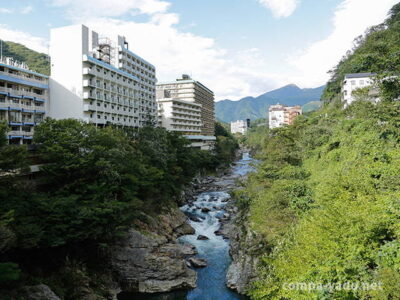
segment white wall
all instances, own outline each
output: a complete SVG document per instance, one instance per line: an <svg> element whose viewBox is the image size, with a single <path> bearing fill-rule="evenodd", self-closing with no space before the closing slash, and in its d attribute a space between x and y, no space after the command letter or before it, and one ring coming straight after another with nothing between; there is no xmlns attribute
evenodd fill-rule
<svg viewBox="0 0 400 300"><path fill-rule="evenodd" d="M349 105L355 100L353 96L352 97L352 92L357 89L365 87L370 86L372 85L373 81L371 77L363 77L359 78L346 78L344 83L342 89L343 100L345 101L345 106Z"/></svg>
<svg viewBox="0 0 400 300"><path fill-rule="evenodd" d="M75 25L65 27L52 29L50 33L51 78L50 83L50 94L51 100L49 116L56 119L69 118L83 119L83 108L82 95L83 91L82 82L83 78L82 73L82 56L88 49L88 28L82 25Z"/></svg>

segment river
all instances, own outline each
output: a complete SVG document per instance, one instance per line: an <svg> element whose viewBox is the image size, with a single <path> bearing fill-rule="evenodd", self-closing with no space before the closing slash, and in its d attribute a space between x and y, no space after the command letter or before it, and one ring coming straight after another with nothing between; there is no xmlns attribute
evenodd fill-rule
<svg viewBox="0 0 400 300"><path fill-rule="evenodd" d="M247 153L244 153L242 159L237 161L230 174L219 178L212 184L216 187L210 190L199 194L194 202L181 207L182 211L197 221L190 220L190 224L196 231L194 235L186 235L179 238L180 243L189 243L195 246L198 252L197 257L207 260L207 267L196 269L198 273L197 286L194 290L158 294L152 295L139 295L128 297L118 298L125 300L239 300L248 299L247 297L240 295L227 288L225 284L226 273L231 262L231 258L229 254L229 240L225 239L221 236L214 233L221 227L220 217L224 217L225 212L224 208L231 197L228 192L230 188L234 187L236 178L244 176L253 170L251 164L252 160ZM198 235L208 236L208 240L197 240Z"/></svg>

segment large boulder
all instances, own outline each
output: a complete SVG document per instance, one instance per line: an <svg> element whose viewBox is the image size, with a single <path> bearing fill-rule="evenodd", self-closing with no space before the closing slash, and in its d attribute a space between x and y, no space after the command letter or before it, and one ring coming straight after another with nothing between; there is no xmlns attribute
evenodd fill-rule
<svg viewBox="0 0 400 300"><path fill-rule="evenodd" d="M18 297L15 299L22 300L61 300L48 286L43 284L38 284L40 285L30 286L26 286L22 288L18 291Z"/></svg>
<svg viewBox="0 0 400 300"><path fill-rule="evenodd" d="M207 262L206 260L201 258L192 257L188 259L188 261L192 267L197 268L202 268L207 266Z"/></svg>
<svg viewBox="0 0 400 300"><path fill-rule="evenodd" d="M123 292L138 292L147 293L166 292L174 290L195 288L197 276L196 272L188 267L185 258L196 253L195 249L190 246L177 243L175 238L183 234L194 233L187 225L187 218L181 211L167 214L174 219L173 220L163 216L159 217L160 222L152 227L151 231L141 232L133 229L129 230L128 234L114 245L111 250L110 257L110 263L115 277Z"/></svg>

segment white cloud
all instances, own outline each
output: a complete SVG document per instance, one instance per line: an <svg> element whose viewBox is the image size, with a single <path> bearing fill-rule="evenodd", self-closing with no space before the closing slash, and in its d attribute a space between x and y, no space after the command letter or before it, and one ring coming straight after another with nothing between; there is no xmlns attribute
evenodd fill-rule
<svg viewBox="0 0 400 300"><path fill-rule="evenodd" d="M21 9L21 14L28 14L32 12L33 11L33 7L30 5L26 6Z"/></svg>
<svg viewBox="0 0 400 300"><path fill-rule="evenodd" d="M258 0L259 4L260 3L271 11L275 18L283 18L288 17L293 14L293 13L296 9L300 1L298 0Z"/></svg>
<svg viewBox="0 0 400 300"><path fill-rule="evenodd" d="M0 6L0 14L8 14L12 13L12 10L5 8L1 8Z"/></svg>
<svg viewBox="0 0 400 300"><path fill-rule="evenodd" d="M364 33L368 27L382 23L387 16L387 14L391 7L399 1L397 0L382 0L376 1L354 0L344 0L338 7L334 14L333 21L334 28L331 34L326 38L316 42L300 53L289 58L289 63L299 69L301 75L295 79L300 85L309 86L314 86L324 84L329 78L327 72L335 66L346 52L351 49L354 38Z"/></svg>
<svg viewBox="0 0 400 300"><path fill-rule="evenodd" d="M216 45L213 39L181 31L176 26L179 22L179 15L168 11L169 2L157 0L136 0L120 1L98 0L53 0L52 4L65 8L68 17L75 23L83 23L103 35L113 37L117 34L124 35L129 43L131 50L152 63L156 66L159 81L173 80L177 78L183 73L192 74L195 79L202 82L215 92L216 99L231 98L238 99L245 96L260 94L282 82L281 78L273 74L268 74L264 70L268 69L264 64L258 49L251 49L247 51L229 53ZM146 23L122 20L116 18L125 14L146 14L149 18Z"/></svg>
<svg viewBox="0 0 400 300"><path fill-rule="evenodd" d="M13 30L9 28L5 25L4 24L0 24L0 36L2 40L6 41L10 41L23 44L27 47L39 52L46 53L47 55L48 51L47 44L48 44L46 40L42 38L36 37L24 32L16 30Z"/></svg>
<svg viewBox="0 0 400 300"><path fill-rule="evenodd" d="M85 0L52 0L53 6L66 7L66 12L68 17L73 20L80 20L92 17L117 17L128 13L141 14L153 14L165 12L170 5L168 2L157 0Z"/></svg>
<svg viewBox="0 0 400 300"><path fill-rule="evenodd" d="M156 14L149 23L138 23L107 18L90 19L85 22L89 27L104 35L113 36L117 33L124 35L129 43L131 50L155 65L157 69L157 77L159 81L174 80L184 73L192 75L194 79L199 80L214 91L218 100L226 98L237 99L246 96L260 94L285 82L282 77L264 72L267 68L263 62L262 56L259 50L255 48L244 51L231 53L216 46L213 39L179 31L173 25L180 21L176 14L162 14L161 16Z"/></svg>

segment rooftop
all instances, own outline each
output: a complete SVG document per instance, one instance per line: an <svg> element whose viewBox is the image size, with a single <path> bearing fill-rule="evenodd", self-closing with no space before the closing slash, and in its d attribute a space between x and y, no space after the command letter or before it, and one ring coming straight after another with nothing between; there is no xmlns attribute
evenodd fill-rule
<svg viewBox="0 0 400 300"><path fill-rule="evenodd" d="M352 73L350 74L345 74L345 78L357 78L372 77L378 75L375 73Z"/></svg>

